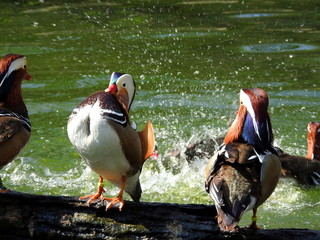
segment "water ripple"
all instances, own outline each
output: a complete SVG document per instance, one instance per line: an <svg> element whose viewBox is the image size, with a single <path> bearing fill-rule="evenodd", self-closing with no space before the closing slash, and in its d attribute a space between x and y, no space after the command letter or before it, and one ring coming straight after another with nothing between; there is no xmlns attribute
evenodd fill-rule
<svg viewBox="0 0 320 240"><path fill-rule="evenodd" d="M252 18L267 17L273 16L276 14L270 13L248 13L246 14L242 14L234 15L235 18Z"/></svg>
<svg viewBox="0 0 320 240"><path fill-rule="evenodd" d="M277 52L282 52L299 51L314 50L318 48L317 46L313 45L306 44L292 43L272 43L268 44L259 44L247 45L242 47L243 49L244 50L248 52L260 52L264 53Z"/></svg>

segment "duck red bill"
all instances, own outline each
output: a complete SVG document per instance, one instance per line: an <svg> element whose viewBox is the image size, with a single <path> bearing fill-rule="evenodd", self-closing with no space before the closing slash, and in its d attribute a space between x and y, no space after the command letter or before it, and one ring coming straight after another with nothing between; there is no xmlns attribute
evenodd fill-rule
<svg viewBox="0 0 320 240"><path fill-rule="evenodd" d="M26 80L31 80L33 78L27 73L25 77Z"/></svg>
<svg viewBox="0 0 320 240"><path fill-rule="evenodd" d="M117 85L115 84L110 84L109 86L105 91L105 92L116 93L117 93L118 89L117 90Z"/></svg>

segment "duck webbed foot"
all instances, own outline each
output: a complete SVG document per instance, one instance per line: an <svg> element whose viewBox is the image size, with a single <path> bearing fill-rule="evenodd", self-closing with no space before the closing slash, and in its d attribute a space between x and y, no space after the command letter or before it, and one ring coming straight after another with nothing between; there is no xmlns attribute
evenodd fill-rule
<svg viewBox="0 0 320 240"><path fill-rule="evenodd" d="M248 229L256 230L260 229L264 229L262 227L258 227L256 221L257 223L257 218L258 220L256 213L257 213L257 209L253 209L252 223L249 225Z"/></svg>
<svg viewBox="0 0 320 240"><path fill-rule="evenodd" d="M8 189L3 185L1 177L0 178L0 193L4 193L10 191L10 189Z"/></svg>
<svg viewBox="0 0 320 240"><path fill-rule="evenodd" d="M79 198L80 200L88 198L90 198L87 202L87 203L89 207L91 203L95 200L99 198L103 199L103 196L102 195L105 191L103 187L104 187L103 180L103 179L100 175L98 186L98 190L96 194L89 195L85 196Z"/></svg>
<svg viewBox="0 0 320 240"><path fill-rule="evenodd" d="M120 191L117 197L111 198L105 198L104 196L103 200L107 201L108 203L106 206L106 211L107 211L114 205L119 202L119 211L122 211L122 209L124 205L123 194L126 182L126 177L122 177L122 182Z"/></svg>
<svg viewBox="0 0 320 240"><path fill-rule="evenodd" d="M104 200L108 202L108 204L106 206L106 211L107 211L114 205L119 202L120 203L119 206L119 211L122 211L122 209L124 205L124 201L122 197L123 196L116 196L118 197L110 198L103 198Z"/></svg>

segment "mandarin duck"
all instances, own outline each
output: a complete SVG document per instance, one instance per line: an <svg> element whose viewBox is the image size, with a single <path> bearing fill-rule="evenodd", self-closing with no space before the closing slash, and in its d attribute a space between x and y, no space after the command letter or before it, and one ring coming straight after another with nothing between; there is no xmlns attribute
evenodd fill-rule
<svg viewBox="0 0 320 240"><path fill-rule="evenodd" d="M114 72L111 77L109 87L104 91L100 91L93 94L86 99L75 108L69 118L67 128L68 136L70 140L89 167L100 176L97 193L89 196L81 197L80 199L89 198L88 205L94 200L100 198L103 202L107 201L106 211L109 209L118 202L120 212L124 206L123 191L127 192L135 202L139 202L142 193L139 178L145 160L152 155L155 146L153 128L149 121L141 132L136 132L136 126L133 122L131 123L128 114L135 95L135 82L131 75ZM106 198L101 195L105 192L103 182L104 178L121 189L118 196L114 198Z"/></svg>
<svg viewBox="0 0 320 240"><path fill-rule="evenodd" d="M15 159L15 158L26 144L28 142L31 132L31 127L26 106L23 100L21 86L23 79L30 80L31 76L28 74L26 57L18 54L6 54L0 61L0 154L0 169ZM3 192L8 191L3 185L0 177L0 191Z"/></svg>
<svg viewBox="0 0 320 240"><path fill-rule="evenodd" d="M307 156L303 157L290 155L286 153L279 148L275 148L279 155L282 164L281 177L294 178L299 184L310 185L320 185L320 126L320 122L310 122L307 127L308 131L307 144L308 142L308 149Z"/></svg>
<svg viewBox="0 0 320 240"><path fill-rule="evenodd" d="M250 228L258 228L256 224L257 217L256 216L257 208L271 195L275 188L279 178L281 166L279 158L273 147L273 135L271 123L267 110L268 106L268 95L261 89L256 88L252 89L242 89L240 92L240 106L236 118L230 127L219 150L215 154L209 161L206 170L206 175L205 188L214 201L217 212L217 221L219 226L222 231L238 231L237 225L244 213L250 210L253 210L252 222Z"/></svg>
<svg viewBox="0 0 320 240"><path fill-rule="evenodd" d="M306 158L320 160L320 122L310 122L308 125L308 134L307 138L308 144L308 150Z"/></svg>

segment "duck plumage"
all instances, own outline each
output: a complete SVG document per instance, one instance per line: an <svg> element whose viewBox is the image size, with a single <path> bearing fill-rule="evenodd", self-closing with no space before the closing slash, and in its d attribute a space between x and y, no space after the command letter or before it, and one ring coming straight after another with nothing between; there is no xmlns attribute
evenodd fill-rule
<svg viewBox="0 0 320 240"><path fill-rule="evenodd" d="M287 177L294 178L299 184L316 185L320 185L320 122L310 122L307 127L308 133L307 139L308 147L307 152L307 156L305 157L296 156L287 154L279 148L276 148L281 160L282 165L282 169L281 173L282 177Z"/></svg>
<svg viewBox="0 0 320 240"><path fill-rule="evenodd" d="M99 194L90 197L88 203L100 196L105 191L101 187L103 179L106 179L126 192L131 196L134 201L139 201L142 192L139 179L143 164L147 158L151 155L154 148L154 137L152 125L149 121L142 132L137 132L133 125L130 121L128 113L134 97L135 91L135 84L133 78L128 74L113 73L109 86L105 91L96 92L81 103L73 112L70 117L68 124L68 134L69 138L87 164L100 176L100 181L98 190ZM112 202L107 208L108 209L114 204L112 199L106 199ZM120 211L123 205L121 202ZM120 194L122 199L122 193Z"/></svg>
<svg viewBox="0 0 320 240"><path fill-rule="evenodd" d="M31 76L28 74L26 58L22 55L16 54L6 54L0 61L0 150L1 154L0 159L0 169L15 159L15 158L21 151L28 141L31 133L31 127L26 106L23 100L21 86L23 79L31 80ZM5 189L2 183L0 178L0 188Z"/></svg>
<svg viewBox="0 0 320 240"><path fill-rule="evenodd" d="M308 125L308 134L307 138L308 144L308 150L306 158L320 160L320 145L319 147L320 139L320 122L310 122Z"/></svg>
<svg viewBox="0 0 320 240"><path fill-rule="evenodd" d="M241 103L235 120L229 129L224 139L224 143L216 154L210 159L206 169L206 190L214 200L218 215L217 216L218 223L222 231L232 231L236 230L237 225L244 213L253 209L253 221L251 227L256 228L256 212L258 207L271 195L275 188L279 178L281 166L279 158L272 145L273 136L271 124L269 116L267 112L268 102L268 95L261 89L255 89L242 89L240 92L240 99Z"/></svg>

